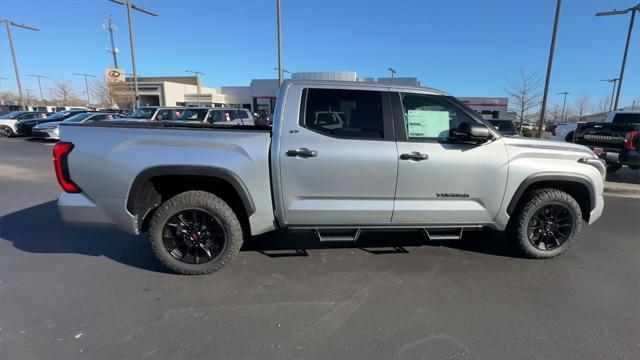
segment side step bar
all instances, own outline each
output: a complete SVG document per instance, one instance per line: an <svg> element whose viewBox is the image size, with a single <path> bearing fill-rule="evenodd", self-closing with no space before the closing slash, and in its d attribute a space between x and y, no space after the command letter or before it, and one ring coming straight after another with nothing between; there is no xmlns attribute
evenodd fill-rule
<svg viewBox="0 0 640 360"><path fill-rule="evenodd" d="M361 228L353 229L317 229L317 228L313 230L315 234L321 242L355 242L359 237L361 233Z"/></svg>
<svg viewBox="0 0 640 360"><path fill-rule="evenodd" d="M477 231L482 229L482 226L466 226L461 227L426 227L422 229L423 234L428 237L429 240L457 240L461 239L463 234L465 230L470 231Z"/></svg>

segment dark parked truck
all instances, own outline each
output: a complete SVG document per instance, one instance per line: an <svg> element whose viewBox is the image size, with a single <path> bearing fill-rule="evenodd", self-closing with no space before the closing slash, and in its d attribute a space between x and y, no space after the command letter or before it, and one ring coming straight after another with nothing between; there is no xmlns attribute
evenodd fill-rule
<svg viewBox="0 0 640 360"><path fill-rule="evenodd" d="M65 191L57 201L62 218L71 224L115 226L134 234L148 232L153 251L166 266L182 274L203 274L219 269L237 254L245 238L278 229L306 229L314 232L321 241L356 241L363 231L389 230L421 232L431 239L459 239L464 232L484 229L505 230L524 255L533 258L549 258L561 254L573 244L583 224L596 222L603 210L604 164L588 147L567 143L504 136L456 98L434 89L352 82L290 81L281 86L275 110L273 127L182 122L101 122L90 124L60 124L62 142L54 146L54 162L59 182Z"/></svg>
<svg viewBox="0 0 640 360"><path fill-rule="evenodd" d="M605 122L594 122L579 124L575 132L574 139L574 143L585 145L589 147L599 156L606 161L608 172L613 172L619 170L623 165L627 165L630 169L638 170L640 167L640 111L614 111L609 114Z"/></svg>

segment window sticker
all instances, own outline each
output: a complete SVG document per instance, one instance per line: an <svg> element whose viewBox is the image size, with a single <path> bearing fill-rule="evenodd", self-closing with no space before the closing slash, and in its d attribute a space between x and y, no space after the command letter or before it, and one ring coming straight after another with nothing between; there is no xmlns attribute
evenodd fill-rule
<svg viewBox="0 0 640 360"><path fill-rule="evenodd" d="M408 133L410 138L448 138L450 126L449 119L449 111L418 110L408 110Z"/></svg>

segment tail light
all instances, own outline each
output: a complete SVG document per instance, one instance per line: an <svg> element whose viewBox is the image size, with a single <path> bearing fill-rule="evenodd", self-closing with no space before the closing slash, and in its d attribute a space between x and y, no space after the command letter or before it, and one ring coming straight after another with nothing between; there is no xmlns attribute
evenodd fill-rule
<svg viewBox="0 0 640 360"><path fill-rule="evenodd" d="M58 182L64 191L68 193L80 193L81 190L71 179L68 166L68 156L74 147L73 143L65 142L60 142L55 145L53 149L53 157L54 167Z"/></svg>
<svg viewBox="0 0 640 360"><path fill-rule="evenodd" d="M626 150L633 151L637 151L638 149L638 143L640 139L640 132L638 131L633 131L628 134L624 144L624 149Z"/></svg>

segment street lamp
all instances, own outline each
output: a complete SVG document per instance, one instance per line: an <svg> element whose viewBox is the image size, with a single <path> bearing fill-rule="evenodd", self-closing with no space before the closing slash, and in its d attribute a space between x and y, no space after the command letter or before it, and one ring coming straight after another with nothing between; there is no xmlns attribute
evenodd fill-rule
<svg viewBox="0 0 640 360"><path fill-rule="evenodd" d="M39 74L29 75L29 74L25 76L34 77L38 79L39 90L40 94L40 100L43 101L44 101L43 93L42 89L41 80L42 78L49 79L49 77L40 75Z"/></svg>
<svg viewBox="0 0 640 360"><path fill-rule="evenodd" d="M134 37L133 33L132 22L131 9L133 9L152 16L158 16L158 15L148 10L133 4L129 1L115 0L109 0L109 1L122 5L126 6L127 10L128 21L130 42L130 46L132 63L132 67L134 84L134 88L135 100L133 106L134 110L138 107L139 97L138 91L138 87L135 58L134 43Z"/></svg>
<svg viewBox="0 0 640 360"><path fill-rule="evenodd" d="M396 70L390 67L388 69L389 73L390 71L391 77L391 83L393 83L394 75L397 73Z"/></svg>
<svg viewBox="0 0 640 360"><path fill-rule="evenodd" d="M565 91L566 92L560 92L556 94L561 95L563 95L564 96L562 113L561 116L561 120L562 122L566 122L565 115L566 100L567 96L570 93Z"/></svg>
<svg viewBox="0 0 640 360"><path fill-rule="evenodd" d="M544 126L547 99L550 82L551 71L552 69L556 38L559 19L561 7L561 0L557 0L556 10L551 42L548 61L545 83L542 102L541 107L540 118L538 128L538 137L542 138L542 133ZM564 113L564 106L563 108L563 115ZM566 101L566 94L565 99Z"/></svg>
<svg viewBox="0 0 640 360"><path fill-rule="evenodd" d="M87 77L95 77L93 78L97 77L86 73L74 73L74 75L83 76L84 76L85 81L85 85L87 97L87 104L90 105L91 103L89 89Z"/></svg>
<svg viewBox="0 0 640 360"><path fill-rule="evenodd" d="M197 94L197 105L200 106L200 98L201 90L200 75L206 75L205 73L195 70L185 70L186 72L195 74L196 78Z"/></svg>
<svg viewBox="0 0 640 360"><path fill-rule="evenodd" d="M19 69L15 52L12 34L11 31L11 26L14 26L34 31L39 31L39 29L23 24L16 23L11 21L7 19L0 19L0 22L4 22L5 24L11 52L18 89L20 100L21 106L25 108L25 104L23 94L22 85L19 73Z"/></svg>
<svg viewBox="0 0 640 360"><path fill-rule="evenodd" d="M628 50L636 11L640 11L640 2L638 4L630 8L623 10L616 10L605 12L600 12L596 13L596 16L601 16L622 15L631 12L630 20L623 57L620 73L618 80L618 86L615 98L614 107L612 110L616 110L618 108L618 104L622 85Z"/></svg>
<svg viewBox="0 0 640 360"><path fill-rule="evenodd" d="M613 109L613 101L614 95L616 88L616 83L620 80L617 78L613 78L611 79L607 79L599 80L603 82L613 83L613 87L612 94L610 101L610 104L609 111L612 111Z"/></svg>

